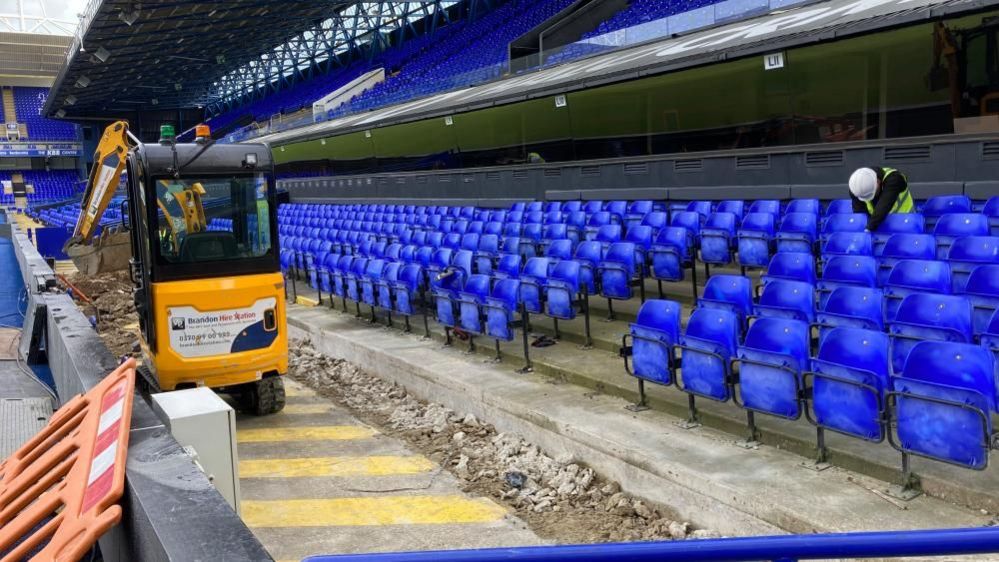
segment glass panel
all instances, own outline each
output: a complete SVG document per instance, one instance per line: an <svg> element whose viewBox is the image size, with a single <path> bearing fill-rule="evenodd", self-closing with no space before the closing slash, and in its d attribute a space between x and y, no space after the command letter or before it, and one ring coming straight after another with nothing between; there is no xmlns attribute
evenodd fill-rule
<svg viewBox="0 0 999 562"><path fill-rule="evenodd" d="M270 211L267 195L267 181L264 173L246 176L167 179L155 179L158 214L157 236L160 256L169 263L194 263L260 257L270 252Z"/></svg>

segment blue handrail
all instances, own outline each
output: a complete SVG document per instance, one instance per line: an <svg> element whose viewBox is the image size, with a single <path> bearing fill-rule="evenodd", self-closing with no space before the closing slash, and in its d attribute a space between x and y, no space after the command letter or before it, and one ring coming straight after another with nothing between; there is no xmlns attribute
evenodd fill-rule
<svg viewBox="0 0 999 562"><path fill-rule="evenodd" d="M893 557L999 553L999 527L973 528L775 536L657 542L522 547L464 550L310 556L305 562L567 562L733 562L771 560L783 562L812 559Z"/></svg>

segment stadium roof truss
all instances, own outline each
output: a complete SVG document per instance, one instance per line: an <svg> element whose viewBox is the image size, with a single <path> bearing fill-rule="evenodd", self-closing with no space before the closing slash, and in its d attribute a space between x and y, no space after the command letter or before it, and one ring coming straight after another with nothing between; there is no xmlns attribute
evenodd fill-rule
<svg viewBox="0 0 999 562"><path fill-rule="evenodd" d="M458 0L433 0L429 1L398 1L356 2L333 13L325 20L249 63L230 72L214 83L210 97L214 99L209 108L213 112L224 111L233 101L261 97L270 92L311 76L313 72L325 73L343 64L342 54L365 52L370 55L390 46L390 34L397 34L396 44L419 33L412 24L424 19L429 25L423 32L433 32L437 23L449 21L447 9L459 3Z"/></svg>
<svg viewBox="0 0 999 562"><path fill-rule="evenodd" d="M132 111L205 107L219 111L266 95L313 76L333 70L361 52L376 53L389 43L396 44L421 32L431 32L449 19L447 8L466 1L470 15L492 6L493 0L356 1L311 0L164 0L152 3L135 0L91 0L81 15L80 24L44 109L45 115L72 118L105 118Z"/></svg>

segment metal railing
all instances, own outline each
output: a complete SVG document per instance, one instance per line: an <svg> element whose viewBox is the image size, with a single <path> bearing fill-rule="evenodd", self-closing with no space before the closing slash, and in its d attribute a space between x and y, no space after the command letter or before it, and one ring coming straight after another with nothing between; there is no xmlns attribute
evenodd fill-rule
<svg viewBox="0 0 999 562"><path fill-rule="evenodd" d="M317 556L305 558L306 562L567 562L741 562L769 560L783 562L823 559L966 555L999 552L999 527L976 528L775 536L675 541L503 548L467 550Z"/></svg>

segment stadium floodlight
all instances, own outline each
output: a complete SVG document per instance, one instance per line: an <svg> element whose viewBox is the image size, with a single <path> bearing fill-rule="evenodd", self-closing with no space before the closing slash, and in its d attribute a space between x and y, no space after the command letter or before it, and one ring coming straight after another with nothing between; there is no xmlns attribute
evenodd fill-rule
<svg viewBox="0 0 999 562"><path fill-rule="evenodd" d="M94 54L94 58L101 62L107 62L110 56L110 52L106 49L100 46Z"/></svg>
<svg viewBox="0 0 999 562"><path fill-rule="evenodd" d="M77 100L77 98L76 97L72 95L68 95L65 99L65 104L71 106L75 104Z"/></svg>
<svg viewBox="0 0 999 562"><path fill-rule="evenodd" d="M127 25L132 26L138 19L140 14L139 9L136 5L130 5L127 9L123 10L119 13L119 19Z"/></svg>
<svg viewBox="0 0 999 562"><path fill-rule="evenodd" d="M59 109L59 110L55 112L55 117L60 119L65 117L67 112L63 109Z"/></svg>
<svg viewBox="0 0 999 562"><path fill-rule="evenodd" d="M85 88L90 85L91 81L88 77L84 76L80 76L76 82L74 87L81 88Z"/></svg>
<svg viewBox="0 0 999 562"><path fill-rule="evenodd" d="M155 106L159 104L158 98L152 98L151 100L151 104Z"/></svg>

